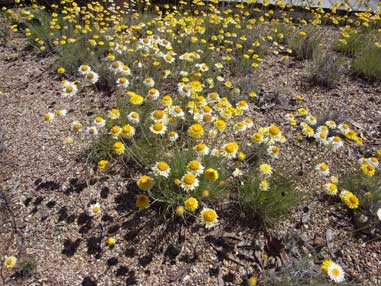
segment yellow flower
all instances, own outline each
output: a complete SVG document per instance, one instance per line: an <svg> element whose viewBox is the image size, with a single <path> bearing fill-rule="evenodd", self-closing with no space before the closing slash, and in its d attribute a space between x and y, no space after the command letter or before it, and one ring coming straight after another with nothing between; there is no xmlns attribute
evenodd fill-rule
<svg viewBox="0 0 381 286"><path fill-rule="evenodd" d="M220 131L221 131L225 130L226 126L226 122L224 120L220 119L218 120L216 120L214 124L214 128Z"/></svg>
<svg viewBox="0 0 381 286"><path fill-rule="evenodd" d="M354 209L358 208L359 204L359 200L357 196L352 193L348 191L347 191L342 198L342 200L350 209Z"/></svg>
<svg viewBox="0 0 381 286"><path fill-rule="evenodd" d="M124 125L121 131L120 136L124 138L132 138L135 134L135 128L132 126L128 124Z"/></svg>
<svg viewBox="0 0 381 286"><path fill-rule="evenodd" d="M113 146L113 150L115 154L120 155L124 153L125 151L125 147L123 143L119 141L118 141L116 142L115 142Z"/></svg>
<svg viewBox="0 0 381 286"><path fill-rule="evenodd" d="M235 158L239 148L238 144L235 142L228 142L230 143L225 144L222 148L223 155L228 158Z"/></svg>
<svg viewBox="0 0 381 286"><path fill-rule="evenodd" d="M154 183L153 179L150 177L146 175L142 175L137 182L138 188L144 191L148 191L149 190L153 187Z"/></svg>
<svg viewBox="0 0 381 286"><path fill-rule="evenodd" d="M367 163L363 163L361 166L362 173L367 176L371 177L374 176L375 172L375 167L372 165Z"/></svg>
<svg viewBox="0 0 381 286"><path fill-rule="evenodd" d="M215 181L219 178L219 174L218 171L212 168L208 168L205 172L205 175L209 181Z"/></svg>
<svg viewBox="0 0 381 286"><path fill-rule="evenodd" d="M57 70L58 74L64 74L65 73L65 69L63 67L59 67Z"/></svg>
<svg viewBox="0 0 381 286"><path fill-rule="evenodd" d="M259 169L262 175L269 176L272 174L272 169L271 165L267 164L261 164L259 167Z"/></svg>
<svg viewBox="0 0 381 286"><path fill-rule="evenodd" d="M257 278L255 276L251 276L248 280L248 282L249 286L256 286L257 284Z"/></svg>
<svg viewBox="0 0 381 286"><path fill-rule="evenodd" d="M132 94L134 95L130 96L130 103L134 105L140 105L142 104L144 100L143 96L136 94Z"/></svg>
<svg viewBox="0 0 381 286"><path fill-rule="evenodd" d="M187 173L182 177L180 185L185 191L191 191L198 187L199 185L199 181L194 174L191 173Z"/></svg>
<svg viewBox="0 0 381 286"><path fill-rule="evenodd" d="M189 197L189 198L185 200L184 205L186 210L192 212L193 212L197 209L199 204L198 203L197 199L193 197Z"/></svg>
<svg viewBox="0 0 381 286"><path fill-rule="evenodd" d="M98 163L98 169L102 171L106 170L108 166L109 162L106 160L100 160Z"/></svg>
<svg viewBox="0 0 381 286"><path fill-rule="evenodd" d="M144 195L138 195L136 199L136 206L141 209L144 209L148 207L149 205L149 200L148 196Z"/></svg>
<svg viewBox="0 0 381 286"><path fill-rule="evenodd" d="M111 248L114 247L114 246L116 242L116 240L112 237L108 237L105 242L106 245Z"/></svg>
<svg viewBox="0 0 381 286"><path fill-rule="evenodd" d="M218 221L218 216L216 212L212 209L208 208L204 208L201 212L200 214L202 223L206 225L205 226L206 228L210 228L216 225Z"/></svg>
<svg viewBox="0 0 381 286"><path fill-rule="evenodd" d="M184 207L182 206L177 206L176 210L176 214L180 216L182 216L184 213Z"/></svg>
<svg viewBox="0 0 381 286"><path fill-rule="evenodd" d="M326 260L324 260L321 265L321 268L324 274L327 275L329 266L333 264L334 262L332 260L328 259Z"/></svg>
<svg viewBox="0 0 381 286"><path fill-rule="evenodd" d="M196 139L201 138L204 134L204 129L202 125L200 124L192 124L188 129L188 135Z"/></svg>
<svg viewBox="0 0 381 286"><path fill-rule="evenodd" d="M15 266L17 262L17 258L14 256L8 256L6 257L5 258L4 265L7 269L11 269Z"/></svg>

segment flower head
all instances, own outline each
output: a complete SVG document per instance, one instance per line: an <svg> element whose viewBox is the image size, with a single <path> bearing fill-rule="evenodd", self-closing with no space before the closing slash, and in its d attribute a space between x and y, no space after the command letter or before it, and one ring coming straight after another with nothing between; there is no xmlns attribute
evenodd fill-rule
<svg viewBox="0 0 381 286"><path fill-rule="evenodd" d="M190 197L184 201L184 205L186 210L190 212L194 212L198 207L199 204L197 199L193 197Z"/></svg>
<svg viewBox="0 0 381 286"><path fill-rule="evenodd" d="M139 188L140 189L144 191L148 191L149 190L153 187L154 183L154 180L150 177L146 175L143 175L138 179L137 184Z"/></svg>
<svg viewBox="0 0 381 286"><path fill-rule="evenodd" d="M7 269L11 269L15 266L17 262L17 258L14 256L6 256L5 258L4 265Z"/></svg>
<svg viewBox="0 0 381 286"><path fill-rule="evenodd" d="M187 172L182 178L180 184L181 188L182 188L186 191L191 191L198 187L199 185L199 181L194 174Z"/></svg>
<svg viewBox="0 0 381 286"><path fill-rule="evenodd" d="M202 223L206 225L204 226L207 228L211 228L215 226L217 224L218 220L218 216L216 212L212 209L208 208L204 208L201 212L200 215Z"/></svg>
<svg viewBox="0 0 381 286"><path fill-rule="evenodd" d="M167 178L169 176L170 172L170 167L166 162L162 161L158 162L156 162L154 166L152 168L153 173L157 176L162 176Z"/></svg>
<svg viewBox="0 0 381 286"><path fill-rule="evenodd" d="M100 204L98 203L97 203L90 205L90 206L88 210L89 217L90 216L95 216L100 214Z"/></svg>
<svg viewBox="0 0 381 286"><path fill-rule="evenodd" d="M148 207L149 205L149 197L145 195L137 195L136 200L136 207L141 208L139 209L144 209Z"/></svg>

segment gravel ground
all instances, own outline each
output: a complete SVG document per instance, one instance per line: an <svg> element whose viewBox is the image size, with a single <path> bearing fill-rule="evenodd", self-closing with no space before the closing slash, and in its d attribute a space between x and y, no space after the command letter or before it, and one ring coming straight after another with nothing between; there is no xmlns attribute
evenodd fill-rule
<svg viewBox="0 0 381 286"><path fill-rule="evenodd" d="M3 270L6 285L229 285L242 285L243 278L264 268L271 270L317 252L322 257L332 256L343 266L349 277L368 285L381 285L381 245L379 241L367 243L353 235L353 226L345 209L323 198L317 179L303 172L303 167L314 160L302 149L291 146L284 153L288 162L301 166L290 171L297 176L304 176L300 191L312 194L312 199L300 205L286 220L264 233L238 223L230 206L220 209L222 221L217 229L208 231L190 222L175 221L167 222L158 219L155 209L142 212L133 211L135 186L116 174L101 177L85 165L87 145L81 140L69 145L63 143L66 133L66 126L75 118L91 118L104 107L111 104L110 99L90 91L67 102L58 99L60 91L59 79L51 75L53 58L40 58L0 47L0 89L3 93L0 98L0 127L4 135L5 147L1 152L0 189L6 200L1 200L0 241L0 256L18 254L21 263L29 263L31 271L23 275L15 275ZM381 137L381 86L365 82L345 76L334 90L325 90L305 84L303 64L291 59L285 62L280 56L271 56L260 66L261 86L268 94L275 93L289 101L297 95L304 95L304 104L314 113L337 112L359 130L368 143L377 144L376 139ZM281 106L253 111L258 127L263 122L284 124L285 109L292 109L297 106ZM70 110L67 118L47 124L41 119L44 112L56 106ZM101 201L103 217L98 221L90 221L85 214L90 203ZM359 151L354 148L351 152L339 152L336 157L329 160L330 165L337 166ZM105 247L103 241L110 234L118 240L113 250ZM289 245L293 243L297 244L290 253ZM279 254L271 256L273 250ZM271 258L265 260L264 253ZM18 188L12 189L18 183Z"/></svg>

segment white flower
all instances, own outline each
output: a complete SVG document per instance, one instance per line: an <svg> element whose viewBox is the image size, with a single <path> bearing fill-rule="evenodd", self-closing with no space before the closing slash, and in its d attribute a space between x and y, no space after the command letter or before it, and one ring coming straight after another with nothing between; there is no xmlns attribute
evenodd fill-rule
<svg viewBox="0 0 381 286"><path fill-rule="evenodd" d="M128 79L127 79L123 77L119 78L118 79L116 82L118 87L125 88L127 88L129 86L129 82Z"/></svg>
<svg viewBox="0 0 381 286"><path fill-rule="evenodd" d="M77 94L78 90L77 86L73 82L67 81L66 80L63 84L62 96L66 97L68 96L71 97Z"/></svg>
<svg viewBox="0 0 381 286"><path fill-rule="evenodd" d="M151 88L155 85L155 81L151 78L150 77L146 78L143 82L143 84L147 87Z"/></svg>
<svg viewBox="0 0 381 286"><path fill-rule="evenodd" d="M140 120L139 114L136 112L132 112L128 114L127 117L129 121L135 124L138 124Z"/></svg>
<svg viewBox="0 0 381 286"><path fill-rule="evenodd" d="M98 203L97 203L90 205L90 206L88 210L89 217L90 216L94 216L99 214L100 212L100 204Z"/></svg>
<svg viewBox="0 0 381 286"><path fill-rule="evenodd" d="M162 176L168 178L171 169L169 165L165 162L163 161L159 161L161 162L156 162L154 166L152 168L153 173L157 176Z"/></svg>
<svg viewBox="0 0 381 286"><path fill-rule="evenodd" d="M345 280L344 275L345 274L341 266L335 263L332 263L328 268L327 272L329 277L330 277L331 281L332 280L336 283L340 283L344 281Z"/></svg>
<svg viewBox="0 0 381 286"><path fill-rule="evenodd" d="M82 65L78 68L78 72L82 75L87 75L90 71L91 73L91 68L87 65Z"/></svg>
<svg viewBox="0 0 381 286"><path fill-rule="evenodd" d="M96 117L94 120L94 124L98 127L104 127L106 122L105 119L104 119L101 117Z"/></svg>
<svg viewBox="0 0 381 286"><path fill-rule="evenodd" d="M315 170L319 172L321 174L325 176L328 176L330 171L328 165L324 163L321 163L315 166Z"/></svg>
<svg viewBox="0 0 381 286"><path fill-rule="evenodd" d="M378 209L376 214L377 214L378 219L381 221L381 208L379 209Z"/></svg>
<svg viewBox="0 0 381 286"><path fill-rule="evenodd" d="M88 74L87 72L86 79L89 83L94 84L97 82L98 82L99 78L99 75L96 73L92 71L91 70Z"/></svg>
<svg viewBox="0 0 381 286"><path fill-rule="evenodd" d="M240 169L236 168L233 172L233 174L232 172L233 177L237 177L242 176L243 173Z"/></svg>
<svg viewBox="0 0 381 286"><path fill-rule="evenodd" d="M96 127L92 126L91 127L87 127L86 132L86 134L92 136L96 136L98 135L98 131Z"/></svg>

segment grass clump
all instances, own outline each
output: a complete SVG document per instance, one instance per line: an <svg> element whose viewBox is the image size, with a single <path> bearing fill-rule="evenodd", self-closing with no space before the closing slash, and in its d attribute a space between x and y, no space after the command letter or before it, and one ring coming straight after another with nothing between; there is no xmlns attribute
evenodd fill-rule
<svg viewBox="0 0 381 286"><path fill-rule="evenodd" d="M250 174L242 181L242 185L238 185L239 193L239 202L243 212L247 218L254 222L260 227L268 226L276 222L283 217L288 214L291 208L295 206L298 200L298 196L295 189L294 181L279 174L274 174L268 179L264 179L259 176L253 175L257 171L253 170L247 173Z"/></svg>
<svg viewBox="0 0 381 286"><path fill-rule="evenodd" d="M344 71L343 66L344 59L340 57L331 52L326 51L325 53L319 52L315 53L313 57L312 61L307 67L307 78L310 83L315 84L324 88L334 88L342 76Z"/></svg>
<svg viewBox="0 0 381 286"><path fill-rule="evenodd" d="M373 80L381 80L381 47L377 46L373 43L368 46L358 53L352 63L352 69L354 73L360 76Z"/></svg>
<svg viewBox="0 0 381 286"><path fill-rule="evenodd" d="M312 27L306 27L306 29L300 30L294 30L288 35L286 40L287 44L292 51L292 53L297 60L305 60L312 59L317 50L320 48L321 36L320 30L316 28Z"/></svg>

